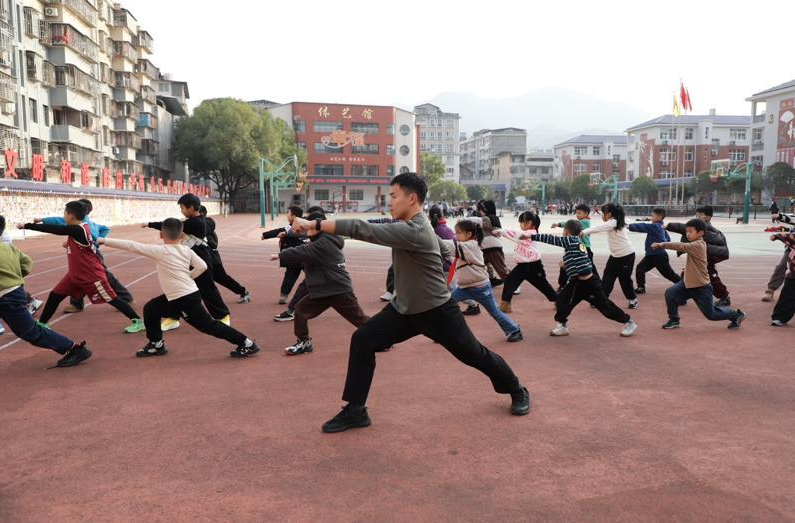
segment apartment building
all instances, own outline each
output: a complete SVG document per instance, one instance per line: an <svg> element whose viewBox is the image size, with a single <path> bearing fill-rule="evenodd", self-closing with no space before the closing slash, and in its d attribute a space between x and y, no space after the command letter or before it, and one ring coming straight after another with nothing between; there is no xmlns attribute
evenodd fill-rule
<svg viewBox="0 0 795 523"><path fill-rule="evenodd" d="M445 179L459 183L460 178L459 163L460 158L459 141L459 121L462 117L457 113L450 113L442 111L439 107L432 104L428 103L413 107L419 129L420 152L427 152L440 158L445 165Z"/></svg>
<svg viewBox="0 0 795 523"><path fill-rule="evenodd" d="M627 137L623 135L579 135L557 144L553 148L554 152L555 178L571 181L578 176L584 174L600 173L605 176L617 175L623 180L625 176L627 157Z"/></svg>
<svg viewBox="0 0 795 523"><path fill-rule="evenodd" d="M172 150L174 123L187 114L188 87L186 82L173 81L156 67L151 59L154 51L153 38L121 4L97 0L1 0L0 6L0 145L6 152L4 176L77 185L143 189L157 180L187 182L187 168L175 160Z"/></svg>

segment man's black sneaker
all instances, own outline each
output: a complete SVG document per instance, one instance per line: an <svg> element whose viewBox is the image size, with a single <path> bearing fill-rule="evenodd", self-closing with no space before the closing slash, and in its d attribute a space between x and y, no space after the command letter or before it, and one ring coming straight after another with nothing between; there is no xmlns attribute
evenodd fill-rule
<svg viewBox="0 0 795 523"><path fill-rule="evenodd" d="M645 294L646 292L645 287L640 287L640 286L635 289L635 293L638 294Z"/></svg>
<svg viewBox="0 0 795 523"><path fill-rule="evenodd" d="M510 342L518 342L523 340L523 336L521 331L520 330L511 334L507 337L507 341Z"/></svg>
<svg viewBox="0 0 795 523"><path fill-rule="evenodd" d="M366 406L358 407L347 404L335 417L323 424L322 429L323 433L335 433L345 431L352 428L360 428L369 426L371 423Z"/></svg>
<svg viewBox="0 0 795 523"><path fill-rule="evenodd" d="M158 348L153 342L148 342L146 346L139 350L136 354L137 357L145 357L162 356L168 353L165 344L163 344Z"/></svg>
<svg viewBox="0 0 795 523"><path fill-rule="evenodd" d="M311 338L304 340L298 339L295 344L284 349L286 355L290 356L295 355L306 353L310 353L313 351L313 347Z"/></svg>
<svg viewBox="0 0 795 523"><path fill-rule="evenodd" d="M56 364L57 367L67 367L74 366L88 359L92 356L92 352L86 347L86 342L82 341L79 345L75 345L65 353L65 355Z"/></svg>
<svg viewBox="0 0 795 523"><path fill-rule="evenodd" d="M503 285L503 280L498 278L492 278L491 280L490 278L490 283L493 288Z"/></svg>
<svg viewBox="0 0 795 523"><path fill-rule="evenodd" d="M294 319L294 311L288 309L273 318L274 321L281 322L293 321Z"/></svg>
<svg viewBox="0 0 795 523"><path fill-rule="evenodd" d="M463 314L468 316L472 315L476 315L480 314L481 310L479 305L470 305L463 313Z"/></svg>
<svg viewBox="0 0 795 523"><path fill-rule="evenodd" d="M736 310L739 314L739 316L734 320L732 320L728 326L728 328L733 330L739 328L742 321L746 319L748 315L748 314L744 312L739 309Z"/></svg>
<svg viewBox="0 0 795 523"><path fill-rule="evenodd" d="M525 415L529 413L531 408L530 394L526 387L522 386L518 391L511 393L512 402L510 411L512 415Z"/></svg>
<svg viewBox="0 0 795 523"><path fill-rule="evenodd" d="M667 330L680 328L681 326L680 321L678 320L669 320L669 321L665 323L662 327L662 328Z"/></svg>
<svg viewBox="0 0 795 523"><path fill-rule="evenodd" d="M252 343L251 347L246 347L244 343L240 345L234 350L229 353L232 358L245 358L249 356L253 355L259 352L260 350L256 343Z"/></svg>
<svg viewBox="0 0 795 523"><path fill-rule="evenodd" d="M731 301L729 296L726 297L718 300L714 302L714 305L718 307L727 307L731 305Z"/></svg>

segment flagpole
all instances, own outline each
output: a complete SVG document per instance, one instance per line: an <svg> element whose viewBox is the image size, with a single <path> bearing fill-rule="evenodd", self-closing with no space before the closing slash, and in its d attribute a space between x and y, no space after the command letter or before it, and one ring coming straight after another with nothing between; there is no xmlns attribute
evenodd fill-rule
<svg viewBox="0 0 795 523"><path fill-rule="evenodd" d="M669 193L668 206L670 207L672 203L672 181L670 178L668 179ZM675 129L674 128L675 108L675 104L672 108L671 126L671 130ZM676 95L674 95L674 103L676 100ZM669 139L670 137L670 132L669 134Z"/></svg>

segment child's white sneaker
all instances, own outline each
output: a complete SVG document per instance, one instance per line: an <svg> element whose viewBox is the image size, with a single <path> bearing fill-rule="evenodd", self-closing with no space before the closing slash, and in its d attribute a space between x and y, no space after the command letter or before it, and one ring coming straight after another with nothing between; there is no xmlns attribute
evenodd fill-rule
<svg viewBox="0 0 795 523"><path fill-rule="evenodd" d="M570 334L570 332L565 324L559 323L558 322L556 326L550 333L551 336L566 336Z"/></svg>
<svg viewBox="0 0 795 523"><path fill-rule="evenodd" d="M624 326L620 334L623 337L629 337L635 334L639 326L633 320L629 320Z"/></svg>

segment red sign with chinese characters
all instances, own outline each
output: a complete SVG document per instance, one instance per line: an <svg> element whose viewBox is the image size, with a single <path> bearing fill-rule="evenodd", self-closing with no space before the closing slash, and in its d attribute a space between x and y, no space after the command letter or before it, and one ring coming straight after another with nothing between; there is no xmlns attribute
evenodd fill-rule
<svg viewBox="0 0 795 523"><path fill-rule="evenodd" d="M61 160L61 179L62 183L67 184L72 184L72 168L71 163L67 160Z"/></svg>
<svg viewBox="0 0 795 523"><path fill-rule="evenodd" d="M306 177L309 184L329 184L352 185L389 185L391 179L386 176L363 177L353 176L345 176L341 177L329 176L310 176Z"/></svg>
<svg viewBox="0 0 795 523"><path fill-rule="evenodd" d="M5 149L5 159L6 163L5 178L18 178L16 171L18 160L18 152L10 149Z"/></svg>
<svg viewBox="0 0 795 523"><path fill-rule="evenodd" d="M81 184L84 186L88 186L90 182L90 169L88 163L81 163Z"/></svg>
<svg viewBox="0 0 795 523"><path fill-rule="evenodd" d="M38 154L34 154L33 157L32 175L32 179L36 181L44 181L44 159L42 155Z"/></svg>

